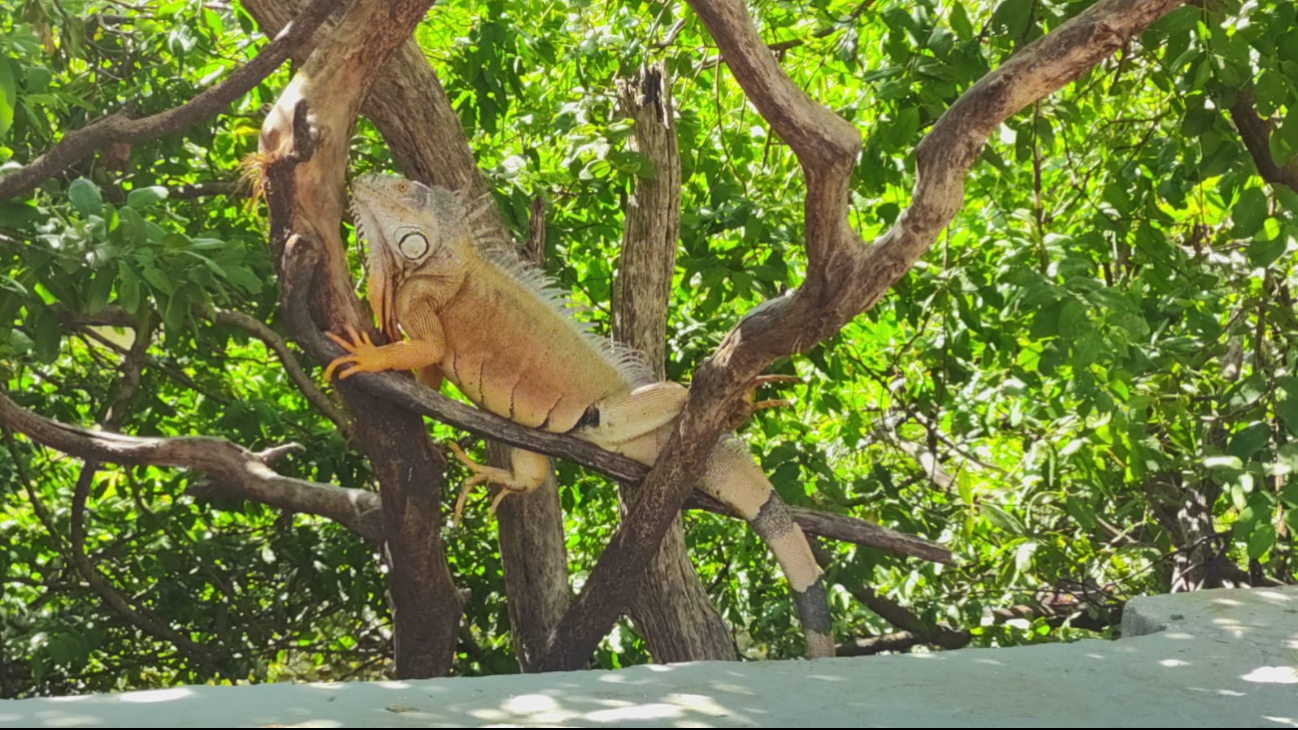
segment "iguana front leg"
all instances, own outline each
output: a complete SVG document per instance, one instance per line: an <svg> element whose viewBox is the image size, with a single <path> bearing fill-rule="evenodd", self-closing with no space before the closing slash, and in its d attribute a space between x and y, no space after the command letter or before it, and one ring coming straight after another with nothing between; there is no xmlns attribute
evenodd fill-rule
<svg viewBox="0 0 1298 730"><path fill-rule="evenodd" d="M358 333L350 324L346 328L351 342L329 331L325 333L334 342L348 351L348 355L340 356L329 363L323 376L327 382L336 369L349 363L353 366L339 374L339 379L345 379L359 372L375 372L391 370L410 370L435 365L441 361L445 351L444 344L440 341L421 339L407 340L376 346L366 333Z"/></svg>

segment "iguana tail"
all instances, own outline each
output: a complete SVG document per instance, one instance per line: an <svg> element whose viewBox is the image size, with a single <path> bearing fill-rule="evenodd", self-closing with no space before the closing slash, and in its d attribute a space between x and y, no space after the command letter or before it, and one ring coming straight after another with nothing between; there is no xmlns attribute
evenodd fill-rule
<svg viewBox="0 0 1298 730"><path fill-rule="evenodd" d="M744 444L731 436L723 436L714 449L702 486L707 493L738 511L773 552L791 587L806 639L808 658L834 657L835 650L825 588L820 579L820 570L806 537Z"/></svg>

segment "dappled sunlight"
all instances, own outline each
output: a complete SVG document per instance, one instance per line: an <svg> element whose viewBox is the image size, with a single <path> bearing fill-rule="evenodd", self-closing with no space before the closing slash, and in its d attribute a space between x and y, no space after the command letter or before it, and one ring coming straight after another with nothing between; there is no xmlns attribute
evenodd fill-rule
<svg viewBox="0 0 1298 730"><path fill-rule="evenodd" d="M1262 666L1246 674L1241 677L1244 681L1258 683L1298 685L1298 666Z"/></svg>
<svg viewBox="0 0 1298 730"><path fill-rule="evenodd" d="M1226 697L1246 697L1248 693L1236 690L1220 689L1212 689L1200 687L1187 687L1188 691L1213 694Z"/></svg>
<svg viewBox="0 0 1298 730"><path fill-rule="evenodd" d="M1164 667L1171 668L1191 665L1189 663L1182 660L1174 659L1165 659L1159 661L1158 664Z"/></svg>
<svg viewBox="0 0 1298 730"><path fill-rule="evenodd" d="M121 696L119 701L131 703L149 703L173 701L191 697L195 694L188 688L177 688L142 691Z"/></svg>
<svg viewBox="0 0 1298 730"><path fill-rule="evenodd" d="M1281 726L1288 727L1298 728L1298 719L1291 717L1263 716L1263 719Z"/></svg>

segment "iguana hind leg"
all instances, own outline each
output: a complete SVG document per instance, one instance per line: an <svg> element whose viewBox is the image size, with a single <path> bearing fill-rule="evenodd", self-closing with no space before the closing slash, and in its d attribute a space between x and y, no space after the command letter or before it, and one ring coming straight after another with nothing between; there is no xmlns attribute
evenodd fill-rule
<svg viewBox="0 0 1298 730"><path fill-rule="evenodd" d="M796 376L779 374L771 374L756 377L745 392L741 402L730 416L726 423L726 429L732 431L738 431L758 410L777 407L791 407L795 402L791 399L776 399L756 400L756 393L761 386L774 383L797 382L802 382L801 378Z"/></svg>
<svg viewBox="0 0 1298 730"><path fill-rule="evenodd" d="M548 456L516 448L510 448L511 470L480 464L469 458L457 444L448 441L447 445L459 461L475 474L465 481L456 502L453 519L453 526L458 526L466 499L473 487L486 482L497 484L503 488L493 501L489 511L494 514L500 502L509 494L530 493L542 485L549 473L550 468Z"/></svg>

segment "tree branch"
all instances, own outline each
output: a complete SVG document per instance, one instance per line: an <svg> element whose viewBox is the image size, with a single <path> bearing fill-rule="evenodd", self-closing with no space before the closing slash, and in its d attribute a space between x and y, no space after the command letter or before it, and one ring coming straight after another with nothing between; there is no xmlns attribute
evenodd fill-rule
<svg viewBox="0 0 1298 730"><path fill-rule="evenodd" d="M279 359L291 381L296 385L308 402L336 425L345 438L352 439L351 427L346 415L340 410L332 398L322 391L302 368L284 338L263 322L245 313L232 310L216 310L215 315L210 318L202 308L195 308L195 314L215 323L236 327L245 331L263 342ZM63 318L65 322L74 325L130 327L134 317L118 305L108 305L94 314L66 312Z"/></svg>
<svg viewBox="0 0 1298 730"><path fill-rule="evenodd" d="M617 480L634 485L641 483L649 471L647 467L624 456L606 451L573 436L530 429L500 416L450 399L416 383L408 376L385 373L359 373L347 380L369 394L412 412L477 435L536 452L567 459ZM824 537L875 547L898 554L946 564L956 563L951 552L942 545L852 517L791 506L796 522L805 530ZM304 301L310 288L301 279L313 275L316 257L309 241L300 240L295 245L294 263L286 268L281 278L285 298L283 309L298 343L308 355L320 362L327 362L345 352L311 325ZM687 506L729 516L735 516L727 507L700 492L696 492Z"/></svg>
<svg viewBox="0 0 1298 730"><path fill-rule="evenodd" d="M340 0L314 0L304 11L252 60L232 73L227 79L199 94L185 104L148 117L133 120L123 111L96 120L81 129L68 133L49 151L15 171L0 177L0 200L16 197L29 191L45 180L112 142L142 142L184 129L217 114L253 88L282 64L299 45L306 41L340 4Z"/></svg>
<svg viewBox="0 0 1298 730"><path fill-rule="evenodd" d="M1236 103L1229 108L1229 114L1239 133L1241 140L1253 159L1260 175L1266 181L1274 185L1283 184L1298 193L1298 159L1292 160L1285 165L1278 165L1272 156L1270 146L1271 121L1263 119L1256 112L1252 92L1242 91L1238 94Z"/></svg>
<svg viewBox="0 0 1298 730"><path fill-rule="evenodd" d="M0 390L0 421L5 427L25 434L34 441L80 458L113 463L135 465L144 464L200 470L212 477L224 492L255 500L276 507L330 518L361 535L377 541L382 539L381 517L374 512L371 493L282 476L270 469L266 463L278 454L272 451L262 455L223 439L207 437L150 438L91 431L51 420L21 408Z"/></svg>
<svg viewBox="0 0 1298 730"><path fill-rule="evenodd" d="M296 279L309 287L302 313L315 334L317 325L337 332L349 327L372 332L372 321L357 300L340 233L346 198L344 187L348 153L357 114L385 65L408 40L433 0L359 0L339 25L322 40L278 98L262 125L258 149L269 214L271 252L281 278L281 301L287 301L292 260L300 243L317 241L315 274ZM434 449L421 419L344 382L337 388L353 421L358 448L366 455L380 486L389 605L392 611L395 662L398 678L421 678L445 674L452 664L462 608L448 567L439 530L441 507L438 496L446 468L444 456Z"/></svg>

